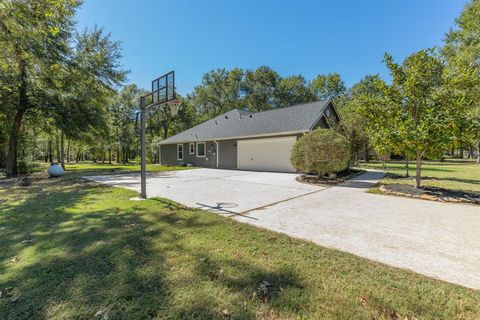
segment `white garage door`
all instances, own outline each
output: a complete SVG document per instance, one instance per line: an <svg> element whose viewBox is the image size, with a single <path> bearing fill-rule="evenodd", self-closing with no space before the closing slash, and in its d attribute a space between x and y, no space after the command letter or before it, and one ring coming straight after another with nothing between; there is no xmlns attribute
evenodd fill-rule
<svg viewBox="0 0 480 320"><path fill-rule="evenodd" d="M296 141L296 136L289 136L291 137L272 138L245 140L239 140L237 144L238 152L238 168L246 170L274 171L283 172L293 172L297 171L290 165L290 153L293 145Z"/></svg>

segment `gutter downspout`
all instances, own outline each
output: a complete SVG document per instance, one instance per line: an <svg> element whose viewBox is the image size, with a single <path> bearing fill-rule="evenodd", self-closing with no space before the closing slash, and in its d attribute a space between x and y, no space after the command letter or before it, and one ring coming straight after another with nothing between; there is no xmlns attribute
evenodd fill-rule
<svg viewBox="0 0 480 320"><path fill-rule="evenodd" d="M213 140L213 141L216 145L216 168L220 167L219 166L219 147L218 140Z"/></svg>

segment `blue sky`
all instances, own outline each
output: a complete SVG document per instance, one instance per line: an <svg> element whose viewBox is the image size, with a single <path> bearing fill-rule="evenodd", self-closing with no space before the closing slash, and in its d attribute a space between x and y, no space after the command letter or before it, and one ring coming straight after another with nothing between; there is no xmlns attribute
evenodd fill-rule
<svg viewBox="0 0 480 320"><path fill-rule="evenodd" d="M441 45L445 34L453 25L455 19L460 13L466 1L462 0L345 0L341 1L225 0L172 0L168 1L148 0L86 0L77 15L78 29L99 25L112 34L112 39L122 42L124 67L130 71L129 82L135 83L144 88L149 88L152 79L170 70L175 70L177 91L181 94L186 94L199 84L204 73L215 68L228 68L239 67L253 69L261 65L268 65L283 76L301 74L309 80L321 73L339 72L349 87L367 74L380 73L384 78L389 77L382 63L383 54L388 51L399 61L411 53L423 48Z"/></svg>

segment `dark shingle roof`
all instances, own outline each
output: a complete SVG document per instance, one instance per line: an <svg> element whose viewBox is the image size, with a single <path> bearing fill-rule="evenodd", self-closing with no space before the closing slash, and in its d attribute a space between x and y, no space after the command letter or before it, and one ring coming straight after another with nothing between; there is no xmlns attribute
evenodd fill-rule
<svg viewBox="0 0 480 320"><path fill-rule="evenodd" d="M329 104L330 100L322 100L314 102L298 105L288 107L276 108L269 110L253 113L246 111L235 109L200 124L160 142L161 145L166 144L233 138L287 133L294 132L302 132L311 130L321 116L326 106Z"/></svg>

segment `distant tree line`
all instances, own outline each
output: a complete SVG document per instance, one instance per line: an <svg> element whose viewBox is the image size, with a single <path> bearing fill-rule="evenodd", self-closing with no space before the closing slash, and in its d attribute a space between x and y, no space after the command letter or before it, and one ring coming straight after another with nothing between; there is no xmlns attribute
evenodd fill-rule
<svg viewBox="0 0 480 320"><path fill-rule="evenodd" d="M368 161L373 153L380 161L395 156L405 160L408 175L409 162L415 162L418 187L420 182L422 160L426 158L442 159L443 155L475 157L480 162L480 19L480 1L474 0L466 5L454 28L446 34L444 47L420 50L398 63L390 54L385 54L384 62L391 75L391 81L387 82L378 75L367 75L348 89L338 73L320 74L312 79L306 79L301 75L282 76L268 66L261 66L253 70L235 69L216 69L204 74L201 83L183 97L183 102L178 110L166 108L152 110L147 117L148 161L158 162L157 142L234 108L257 111L332 98L341 115L342 123L335 129L348 139L354 163L360 158ZM121 47L101 29L96 28L78 33L74 29L74 15L81 2L69 0L39 0L35 1L10 1L0 6L0 138L0 167L5 167L8 174L17 174L19 162L22 172L33 161L62 162L87 161L129 163L139 157L139 134L135 124L139 98L145 91L132 84L125 85L127 73L120 67Z"/></svg>

